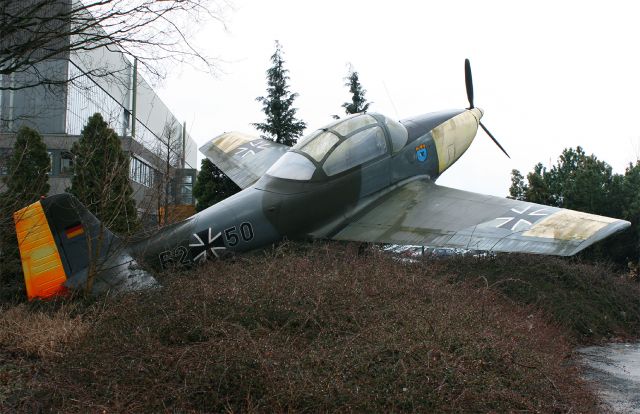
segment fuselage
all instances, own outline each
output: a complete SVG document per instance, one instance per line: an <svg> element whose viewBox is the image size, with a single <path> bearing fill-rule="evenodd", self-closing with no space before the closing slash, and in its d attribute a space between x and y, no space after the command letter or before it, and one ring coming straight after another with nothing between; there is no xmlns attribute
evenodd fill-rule
<svg viewBox="0 0 640 414"><path fill-rule="evenodd" d="M403 120L399 124L379 114L367 114L365 121L355 118L333 123L305 137L255 183L238 193L181 222L164 229L156 235L132 246L133 254L145 263L159 269L223 257L231 254L259 248L285 238L292 239L327 238L337 231L363 208L386 194L398 184L415 178L436 179L464 153L474 139L482 113L479 108L468 110L455 110L432 113ZM297 163L301 166L297 170L290 168ZM358 163L359 157L365 161Z"/></svg>

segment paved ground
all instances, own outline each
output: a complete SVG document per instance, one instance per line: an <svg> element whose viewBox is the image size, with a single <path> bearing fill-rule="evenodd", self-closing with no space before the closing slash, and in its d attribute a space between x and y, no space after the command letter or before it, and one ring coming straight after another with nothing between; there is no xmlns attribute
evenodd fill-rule
<svg viewBox="0 0 640 414"><path fill-rule="evenodd" d="M585 363L585 378L593 383L605 402L609 404L615 413L640 413L640 344L611 344L606 346L598 346L583 348L578 350L582 356Z"/></svg>

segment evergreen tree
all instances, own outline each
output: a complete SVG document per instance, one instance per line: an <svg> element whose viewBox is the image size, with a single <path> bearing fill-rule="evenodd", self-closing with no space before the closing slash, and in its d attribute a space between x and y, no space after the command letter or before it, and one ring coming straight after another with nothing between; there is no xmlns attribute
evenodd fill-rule
<svg viewBox="0 0 640 414"><path fill-rule="evenodd" d="M365 97L366 91L362 86L359 80L359 75L357 71L354 71L351 65L349 67L349 73L345 79L345 84L349 89L349 91L352 95L351 102L346 102L341 105L344 108L347 115L363 112L367 111L371 103L372 102L367 102Z"/></svg>
<svg viewBox="0 0 640 414"><path fill-rule="evenodd" d="M518 169L513 169L511 173L512 176L511 181L512 183L509 189L509 194L508 198L516 200L525 200L525 192L527 188L526 184L524 184L524 178Z"/></svg>
<svg viewBox="0 0 640 414"><path fill-rule="evenodd" d="M570 148L563 150L558 162L549 172L549 187L556 200L555 205L562 207L604 215L611 214L610 207L608 200L612 189L611 185L613 180L612 169L608 164L597 159L595 155L587 155L579 145L576 149Z"/></svg>
<svg viewBox="0 0 640 414"><path fill-rule="evenodd" d="M528 185L524 186L525 192L525 200L536 203L557 206L557 200L551 195L549 187L549 175L545 167L539 162L534 168L534 169L531 173L527 174Z"/></svg>
<svg viewBox="0 0 640 414"><path fill-rule="evenodd" d="M3 167L6 171L7 175L3 180L6 186L6 191L0 195L0 289L3 299L11 297L23 297L24 285L22 281L22 271L13 217L14 212L38 200L49 192L48 175L50 168L50 159L41 136L38 132L27 127L22 127L17 133L13 151Z"/></svg>
<svg viewBox="0 0 640 414"><path fill-rule="evenodd" d="M267 70L267 96L262 96L255 99L263 104L263 111L266 116L266 122L253 124L257 129L265 134L260 137L271 140L279 143L290 146L294 145L303 132L306 127L306 123L295 118L297 109L292 107L294 101L298 94L289 92L289 88L287 84L289 79L288 72L284 67L284 61L282 57L282 51L280 43L276 40L276 48L275 52L271 57L272 67Z"/></svg>
<svg viewBox="0 0 640 414"><path fill-rule="evenodd" d="M201 168L198 174L193 190L193 194L197 201L196 210L201 211L214 204L240 191L240 188L213 163L206 158L201 161Z"/></svg>
<svg viewBox="0 0 640 414"><path fill-rule="evenodd" d="M16 200L21 207L34 202L42 196L47 194L49 190L48 177L50 170L50 158L47 152L46 147L39 133L31 128L23 127L17 133L12 155L9 159L7 165L7 170L8 174L4 179L7 189L4 195L12 200Z"/></svg>
<svg viewBox="0 0 640 414"><path fill-rule="evenodd" d="M522 183L522 176L516 171L512 172L512 185L510 189L511 196L524 194L523 200L595 214L624 219L632 223L631 229L595 245L581 253L582 257L599 260L607 259L624 266L630 261L637 262L640 236L640 164L630 165L624 175L613 174L611 166L594 155L587 155L583 149L579 147L564 149L557 162L548 170L539 162L527 176L527 184Z"/></svg>
<svg viewBox="0 0 640 414"><path fill-rule="evenodd" d="M89 118L81 133L80 139L73 145L71 151L74 156L74 174L68 191L73 194L111 231L121 234L129 234L134 231L137 225L135 202L132 196L132 189L129 182L129 159L122 150L120 140L116 133L111 129L100 114L96 113Z"/></svg>

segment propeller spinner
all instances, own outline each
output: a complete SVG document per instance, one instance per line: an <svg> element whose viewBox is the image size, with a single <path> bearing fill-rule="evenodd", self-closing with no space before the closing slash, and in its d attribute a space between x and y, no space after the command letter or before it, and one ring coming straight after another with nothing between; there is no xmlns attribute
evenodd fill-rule
<svg viewBox="0 0 640 414"><path fill-rule="evenodd" d="M470 105L468 109L474 109L474 97L473 86L472 73L469 59L465 59L465 80L467 96ZM484 131L502 151L508 158L510 158L509 154L505 150L493 135L489 131L483 124L480 120L479 124Z"/></svg>

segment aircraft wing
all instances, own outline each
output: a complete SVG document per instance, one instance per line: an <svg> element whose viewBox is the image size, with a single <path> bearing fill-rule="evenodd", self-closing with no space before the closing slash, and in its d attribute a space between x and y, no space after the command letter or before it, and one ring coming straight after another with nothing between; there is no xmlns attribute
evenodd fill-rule
<svg viewBox="0 0 640 414"><path fill-rule="evenodd" d="M238 132L227 132L212 139L199 149L207 157L242 189L249 187L261 177L289 148L284 145Z"/></svg>
<svg viewBox="0 0 640 414"><path fill-rule="evenodd" d="M333 235L332 239L471 249L490 251L533 253L568 256L576 253L594 243L629 226L627 221L532 203L485 195L439 186L428 180L415 180L397 187L375 200L369 200L367 205L352 217L346 219L347 224Z"/></svg>

